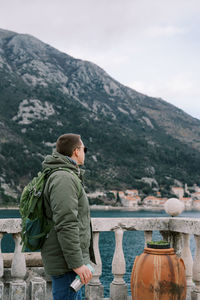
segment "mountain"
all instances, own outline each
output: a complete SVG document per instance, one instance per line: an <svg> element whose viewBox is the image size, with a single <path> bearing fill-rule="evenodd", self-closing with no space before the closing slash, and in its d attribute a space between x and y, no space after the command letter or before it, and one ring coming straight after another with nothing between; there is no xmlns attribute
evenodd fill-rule
<svg viewBox="0 0 200 300"><path fill-rule="evenodd" d="M86 176L85 183L88 191L99 190L134 188L146 189L156 187L166 190L176 180L187 184L199 183L200 179L199 171L200 163L200 121L192 117L176 107L163 100L146 96L117 82L102 69L93 63L74 58L53 48L32 36L0 29L0 183L0 202L9 202L18 197L23 187L39 170L44 156L52 152L58 135L69 132L80 133L85 144L89 149L86 161Z"/></svg>

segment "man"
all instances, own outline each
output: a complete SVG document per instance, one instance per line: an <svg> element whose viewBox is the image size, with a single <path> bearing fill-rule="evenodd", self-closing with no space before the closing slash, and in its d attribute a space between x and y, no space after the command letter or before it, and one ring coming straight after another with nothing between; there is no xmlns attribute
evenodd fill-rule
<svg viewBox="0 0 200 300"><path fill-rule="evenodd" d="M70 285L78 273L82 283L87 284L92 277L92 273L86 265L91 261L95 262L94 254L92 244L92 235L89 206L87 197L82 184L82 176L84 171L78 167L84 164L85 154L87 150L82 141L80 135L74 134L64 134L57 139L56 146L56 151L46 157L43 163L43 168L49 168L54 169L60 167L61 169L54 172L50 175L45 186L44 195L44 205L46 214L49 219L53 221L54 225L49 234L41 250L42 258L45 270L47 274L51 275L52 279L52 286L53 300L81 300L81 291L75 293L70 287ZM64 171L62 168L68 168Z"/></svg>

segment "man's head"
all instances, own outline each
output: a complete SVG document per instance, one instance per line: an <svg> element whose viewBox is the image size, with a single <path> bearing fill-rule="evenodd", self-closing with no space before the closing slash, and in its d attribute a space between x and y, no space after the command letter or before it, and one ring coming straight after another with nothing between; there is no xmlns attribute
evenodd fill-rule
<svg viewBox="0 0 200 300"><path fill-rule="evenodd" d="M77 162L78 165L82 165L84 164L86 148L85 148L80 135L74 134L63 134L65 135L61 135L57 140L56 144L56 148L57 152L70 157Z"/></svg>

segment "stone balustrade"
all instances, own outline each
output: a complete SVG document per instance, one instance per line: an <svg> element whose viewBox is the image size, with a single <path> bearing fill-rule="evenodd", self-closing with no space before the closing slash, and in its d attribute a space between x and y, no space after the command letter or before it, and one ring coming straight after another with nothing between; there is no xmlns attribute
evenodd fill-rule
<svg viewBox="0 0 200 300"><path fill-rule="evenodd" d="M87 300L104 300L104 288L101 282L100 278L102 271L102 263L99 248L99 233L105 231L113 231L115 234L115 249L112 264L113 281L110 285L110 299L115 300L126 300L130 299L127 292L127 286L123 278L126 271L126 264L122 247L123 235L125 231L144 231L144 245L151 240L153 231L159 231L166 241L167 239L174 248L178 256L182 257L185 263L186 268L187 286L187 300L200 300L200 220L192 218L93 218L92 223L94 238L94 246L97 263L93 277L90 283L86 286L85 293ZM0 299L5 300L39 300L52 300L51 291L51 283L50 278L46 277L41 262L40 253L32 253L25 254L21 252L21 239L20 235L21 227L21 219L0 219ZM8 233L12 233L15 244L15 249L14 254L1 254L1 243L3 235ZM194 235L195 243L195 255L193 260L190 247L190 237ZM32 256L36 257L30 262Z"/></svg>

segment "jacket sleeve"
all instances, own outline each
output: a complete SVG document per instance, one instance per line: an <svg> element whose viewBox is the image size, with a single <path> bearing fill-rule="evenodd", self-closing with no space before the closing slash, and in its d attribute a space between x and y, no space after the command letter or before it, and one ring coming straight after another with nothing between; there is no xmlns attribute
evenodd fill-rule
<svg viewBox="0 0 200 300"><path fill-rule="evenodd" d="M72 269L79 267L83 265L83 258L81 249L80 244L79 234L78 219L78 200L79 188L77 183L73 175L64 171L58 171L57 174L53 174L53 177L49 185L50 203L53 215L53 219L59 242L68 267Z"/></svg>

